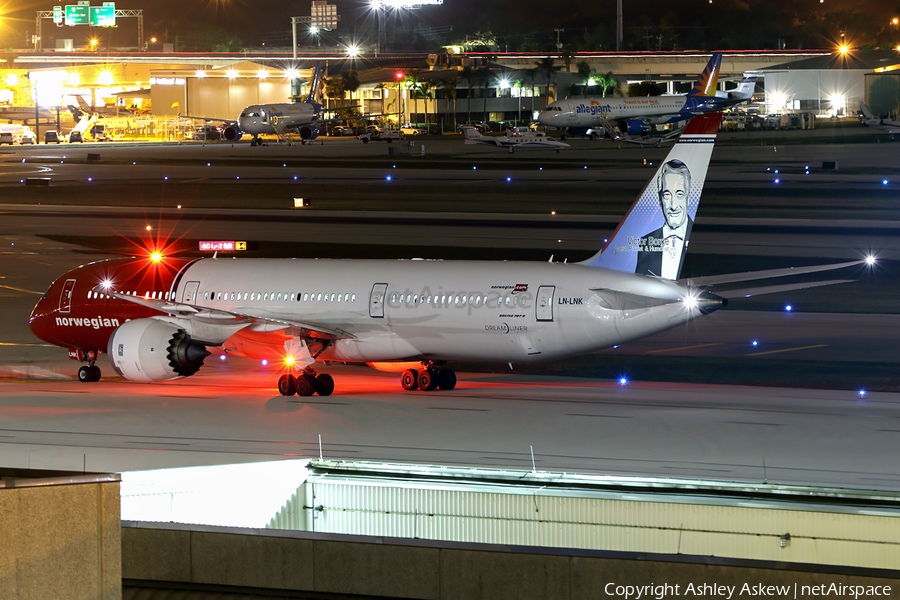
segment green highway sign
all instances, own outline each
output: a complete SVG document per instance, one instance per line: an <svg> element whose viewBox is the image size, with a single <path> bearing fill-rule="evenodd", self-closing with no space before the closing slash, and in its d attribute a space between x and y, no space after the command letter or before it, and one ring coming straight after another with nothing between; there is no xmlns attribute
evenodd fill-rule
<svg viewBox="0 0 900 600"><path fill-rule="evenodd" d="M102 7L90 7L90 24L94 26L111 27L115 27L115 4L112 2L104 2Z"/></svg>
<svg viewBox="0 0 900 600"><path fill-rule="evenodd" d="M62 6L53 6L53 22L60 25L63 21L63 10Z"/></svg>
<svg viewBox="0 0 900 600"><path fill-rule="evenodd" d="M82 25L86 25L90 23L89 12L90 7L85 4L80 4L76 5L65 5L65 24L69 26Z"/></svg>

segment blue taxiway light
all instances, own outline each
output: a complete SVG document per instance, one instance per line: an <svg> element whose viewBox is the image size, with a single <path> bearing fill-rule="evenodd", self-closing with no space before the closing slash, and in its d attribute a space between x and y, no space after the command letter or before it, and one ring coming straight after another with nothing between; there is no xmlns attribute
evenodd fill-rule
<svg viewBox="0 0 900 600"><path fill-rule="evenodd" d="M619 379L619 383L621 386L625 386L628 384L628 380L627 377L620 377Z"/></svg>
<svg viewBox="0 0 900 600"><path fill-rule="evenodd" d="M774 171L775 174L778 174L779 172L778 168L777 170L776 168Z"/></svg>
<svg viewBox="0 0 900 600"><path fill-rule="evenodd" d="M136 162L131 163L134 165L136 165Z"/></svg>
<svg viewBox="0 0 900 600"><path fill-rule="evenodd" d="M510 176L509 178L508 176L506 179L507 182L510 182L511 180Z"/></svg>
<svg viewBox="0 0 900 600"><path fill-rule="evenodd" d="M887 179L886 179L882 181L883 186L884 185L888 185L888 183L889 183Z"/></svg>
<svg viewBox="0 0 900 600"><path fill-rule="evenodd" d="M858 391L858 395L861 397L865 397L867 392L866 391L865 389L861 389Z"/></svg>
<svg viewBox="0 0 900 600"><path fill-rule="evenodd" d="M166 176L165 175L164 180L168 180L168 177Z"/></svg>
<svg viewBox="0 0 900 600"><path fill-rule="evenodd" d="M24 160L23 158L21 162L24 164L26 162L25 158Z"/></svg>
<svg viewBox="0 0 900 600"><path fill-rule="evenodd" d="M221 361L222 361L226 360L226 356L227 355L223 354L219 357Z"/></svg>
<svg viewBox="0 0 900 600"><path fill-rule="evenodd" d="M387 181L391 181L392 179L392 178L389 174L386 178Z"/></svg>
<svg viewBox="0 0 900 600"><path fill-rule="evenodd" d="M757 340L753 340L752 342L752 346L754 346L754 347L758 345L758 341Z"/></svg>
<svg viewBox="0 0 900 600"><path fill-rule="evenodd" d="M240 178L240 176L237 176L236 179L239 180Z"/></svg>
<svg viewBox="0 0 900 600"><path fill-rule="evenodd" d="M89 182L93 181L92 180L92 178L90 177L86 180Z"/></svg>
<svg viewBox="0 0 900 600"><path fill-rule="evenodd" d="M296 176L294 176L293 179L296 180L299 178Z"/></svg>
<svg viewBox="0 0 900 600"><path fill-rule="evenodd" d="M785 305L784 310L787 312L791 312L792 310L792 305L788 304L789 305Z"/></svg>
<svg viewBox="0 0 900 600"><path fill-rule="evenodd" d="M475 166L473 166L472 169L475 170L478 168Z"/></svg>
<svg viewBox="0 0 900 600"><path fill-rule="evenodd" d="M780 179L776 178L774 181L775 184L779 184L780 183Z"/></svg>
<svg viewBox="0 0 900 600"><path fill-rule="evenodd" d="M24 179L22 179L21 181L20 179L20 183L24 183Z"/></svg>
<svg viewBox="0 0 900 600"><path fill-rule="evenodd" d="M262 365L265 366L267 366L268 362L267 359L263 359L262 361Z"/></svg>
<svg viewBox="0 0 900 600"><path fill-rule="evenodd" d="M209 163L207 163L207 167L210 167L212 165Z"/></svg>

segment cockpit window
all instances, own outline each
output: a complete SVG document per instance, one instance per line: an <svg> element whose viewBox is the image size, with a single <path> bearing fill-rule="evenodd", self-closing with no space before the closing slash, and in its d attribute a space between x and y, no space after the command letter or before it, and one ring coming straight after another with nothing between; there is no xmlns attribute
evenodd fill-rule
<svg viewBox="0 0 900 600"><path fill-rule="evenodd" d="M257 113L248 111L248 112L243 113L242 112L241 117L257 117L261 116Z"/></svg>

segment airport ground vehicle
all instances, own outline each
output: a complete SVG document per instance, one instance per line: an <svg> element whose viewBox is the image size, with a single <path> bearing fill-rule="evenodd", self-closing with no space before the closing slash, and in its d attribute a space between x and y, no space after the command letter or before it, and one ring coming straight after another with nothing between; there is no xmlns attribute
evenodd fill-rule
<svg viewBox="0 0 900 600"><path fill-rule="evenodd" d="M0 145L5 144L14 145L14 135L10 132L0 132Z"/></svg>
<svg viewBox="0 0 900 600"><path fill-rule="evenodd" d="M45 143L47 144L54 143L59 144L60 140L58 132L55 130L49 130L45 132Z"/></svg>
<svg viewBox="0 0 900 600"><path fill-rule="evenodd" d="M36 142L33 134L28 133L24 133L20 140L20 145L32 145Z"/></svg>
<svg viewBox="0 0 900 600"><path fill-rule="evenodd" d="M363 143L367 143L370 141L383 141L389 143L400 139L400 132L389 130L377 130L368 132L359 136L359 138Z"/></svg>
<svg viewBox="0 0 900 600"><path fill-rule="evenodd" d="M83 139L81 131L72 131L69 135L68 142L71 143L80 142L78 143L83 143Z"/></svg>

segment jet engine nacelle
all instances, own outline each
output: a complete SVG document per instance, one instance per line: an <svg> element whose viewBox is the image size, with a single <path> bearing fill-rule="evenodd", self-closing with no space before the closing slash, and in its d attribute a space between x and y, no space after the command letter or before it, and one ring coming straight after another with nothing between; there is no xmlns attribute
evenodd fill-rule
<svg viewBox="0 0 900 600"><path fill-rule="evenodd" d="M623 120L618 122L617 125L621 133L631 135L639 135L650 129L642 120L636 120L630 119L628 120Z"/></svg>
<svg viewBox="0 0 900 600"><path fill-rule="evenodd" d="M225 140L233 142L240 140L243 134L240 128L236 125L230 125L225 128L222 135Z"/></svg>
<svg viewBox="0 0 900 600"><path fill-rule="evenodd" d="M203 345L193 341L187 333L173 324L149 318L144 318L126 322L118 327L109 338L108 353L113 367L120 376L132 381L151 382L164 381L191 375L197 372L202 365L204 358L210 354Z"/></svg>
<svg viewBox="0 0 900 600"><path fill-rule="evenodd" d="M316 127L309 125L300 128L299 132L301 137L303 141L309 140L313 140L317 138L319 134L319 131Z"/></svg>

